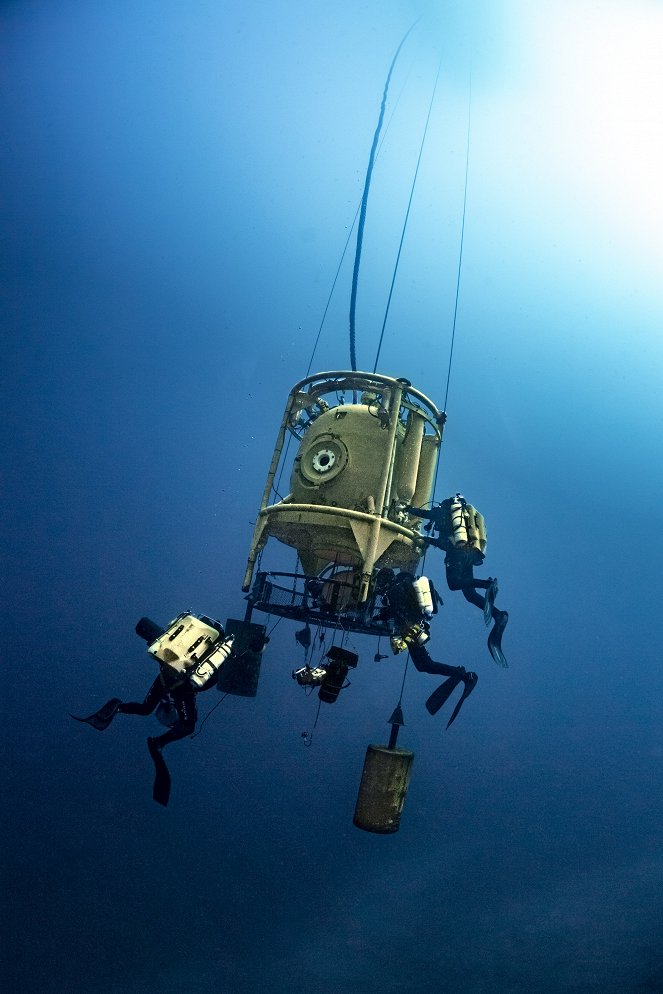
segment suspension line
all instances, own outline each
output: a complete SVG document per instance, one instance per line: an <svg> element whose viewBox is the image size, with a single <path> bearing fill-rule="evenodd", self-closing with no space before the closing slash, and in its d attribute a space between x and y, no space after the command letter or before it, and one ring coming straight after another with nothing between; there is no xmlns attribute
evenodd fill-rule
<svg viewBox="0 0 663 994"><path fill-rule="evenodd" d="M380 353L382 345L397 273L414 193L415 189L433 105L441 68L441 61L440 59L433 89L421 141L403 226L388 297L373 369L376 373Z"/></svg>

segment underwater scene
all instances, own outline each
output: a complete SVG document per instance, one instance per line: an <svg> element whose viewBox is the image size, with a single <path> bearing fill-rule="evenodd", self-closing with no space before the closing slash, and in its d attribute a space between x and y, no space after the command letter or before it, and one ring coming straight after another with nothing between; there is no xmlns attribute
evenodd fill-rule
<svg viewBox="0 0 663 994"><path fill-rule="evenodd" d="M397 0L324 3L215 0L6 0L0 8L3 221L2 366L4 656L1 988L30 994L663 994L663 670L661 663L663 272L663 6L654 0Z"/></svg>

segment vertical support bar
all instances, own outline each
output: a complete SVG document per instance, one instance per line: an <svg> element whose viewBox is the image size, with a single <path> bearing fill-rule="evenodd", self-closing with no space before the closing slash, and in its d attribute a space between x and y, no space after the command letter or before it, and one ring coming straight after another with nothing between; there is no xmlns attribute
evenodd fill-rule
<svg viewBox="0 0 663 994"><path fill-rule="evenodd" d="M372 526L368 549L367 553L362 565L362 574L359 595L359 603L364 603L368 598L370 582L375 564L377 550L382 521L385 517L388 509L385 503L393 473L396 434L399 422L401 401L404 387L397 382L392 386L389 434L389 447L390 457L384 468L380 484L380 488L376 496L376 514Z"/></svg>
<svg viewBox="0 0 663 994"><path fill-rule="evenodd" d="M256 561L262 544L262 535L265 524L263 511L268 505L274 479L281 457L288 420L293 407L297 391L296 387L288 397L272 458L253 535L242 586L243 591L249 590L252 579Z"/></svg>

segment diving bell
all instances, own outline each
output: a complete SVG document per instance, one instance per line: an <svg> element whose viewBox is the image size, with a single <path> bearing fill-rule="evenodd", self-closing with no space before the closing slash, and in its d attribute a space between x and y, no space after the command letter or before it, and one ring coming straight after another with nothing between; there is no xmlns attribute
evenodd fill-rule
<svg viewBox="0 0 663 994"><path fill-rule="evenodd" d="M430 502L445 415L407 381L372 373L341 371L321 373L299 382L290 393L280 428L249 553L243 589L249 590L258 556L271 537L295 549L306 578L319 578L328 588L331 577L345 573L342 610L366 602L374 573L384 568L414 571L424 549L420 519L408 513L409 505L420 507ZM290 471L290 494L270 504L276 494L274 482L278 470ZM288 433L299 444L290 468L285 463L284 448Z"/></svg>

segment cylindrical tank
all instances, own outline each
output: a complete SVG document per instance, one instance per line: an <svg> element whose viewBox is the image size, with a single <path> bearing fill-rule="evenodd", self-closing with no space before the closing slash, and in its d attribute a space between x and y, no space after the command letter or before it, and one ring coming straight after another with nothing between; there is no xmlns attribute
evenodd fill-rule
<svg viewBox="0 0 663 994"><path fill-rule="evenodd" d="M204 690L229 657L233 647L234 637L230 636L221 642L202 660L196 665L189 675L189 681L196 691Z"/></svg>
<svg viewBox="0 0 663 994"><path fill-rule="evenodd" d="M420 451L419 466L415 490L411 503L414 507L424 507L431 499L433 491L435 473L440 444L437 437L433 435L425 435L422 440Z"/></svg>
<svg viewBox="0 0 663 994"><path fill-rule="evenodd" d="M353 820L355 826L363 830L380 834L390 834L398 831L402 811L409 783L414 752L404 749L370 744L367 749Z"/></svg>
<svg viewBox="0 0 663 994"><path fill-rule="evenodd" d="M393 481L393 492L403 504L410 504L415 493L420 464L420 456L425 425L425 418L418 413L411 410L408 412L407 425L403 438L398 439Z"/></svg>
<svg viewBox="0 0 663 994"><path fill-rule="evenodd" d="M148 618L144 617L137 622L135 629L136 633L150 645L164 634L164 628Z"/></svg>
<svg viewBox="0 0 663 994"><path fill-rule="evenodd" d="M429 616L433 613L434 607L430 583L427 577L423 576L413 582L412 586L422 613Z"/></svg>

